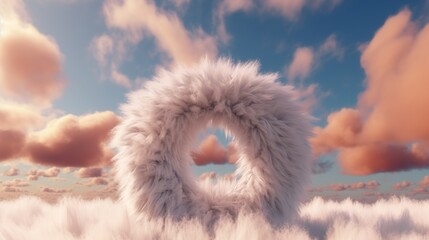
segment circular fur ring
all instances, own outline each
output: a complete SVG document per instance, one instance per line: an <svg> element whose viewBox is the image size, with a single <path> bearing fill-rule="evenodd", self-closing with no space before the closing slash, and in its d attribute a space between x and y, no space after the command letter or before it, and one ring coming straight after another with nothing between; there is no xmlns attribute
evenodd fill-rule
<svg viewBox="0 0 429 240"><path fill-rule="evenodd" d="M198 219L204 226L213 225L219 217L228 216L234 218L240 213L262 213L272 226L281 226L294 216L303 197L311 172L311 153L307 139L310 134L309 118L293 97L294 93L292 87L282 85L277 82L278 74L260 74L258 62L234 64L228 59L222 59L215 61L205 60L191 68L177 68L173 71L161 70L154 80L146 82L143 89L130 93L127 105L120 106L123 116L122 122L115 128L111 145L117 149L117 153L114 157L114 167L120 190L121 196L129 211L139 219L169 221L177 221L183 219ZM190 167L192 160L190 154L191 146L200 131L204 130L209 124L221 128L235 136L239 154L235 179L223 183L214 191L207 191L195 181Z"/></svg>

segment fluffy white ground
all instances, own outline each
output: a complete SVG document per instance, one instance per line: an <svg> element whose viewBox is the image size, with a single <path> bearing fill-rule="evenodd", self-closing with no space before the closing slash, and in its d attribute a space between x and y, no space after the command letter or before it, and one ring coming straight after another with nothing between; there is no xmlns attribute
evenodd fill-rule
<svg viewBox="0 0 429 240"><path fill-rule="evenodd" d="M247 239L412 239L429 239L429 201L420 201L403 198L393 198L389 200L380 200L372 204L363 204L347 200L340 202L326 201L320 198L316 198L301 207L299 218L295 220L293 224L281 229L272 229L261 216L249 215L241 215L235 223L225 219L221 219L216 226L214 232L210 233L206 232L201 225L194 221L187 221L179 225L169 223L152 225L148 223L139 223L132 220L128 215L124 205L119 202L108 199L87 201L76 198L65 198L54 204L50 204L36 197L22 197L16 200L0 202L0 239L4 240L25 239L60 239L64 240L73 239L103 240L116 239Z"/></svg>

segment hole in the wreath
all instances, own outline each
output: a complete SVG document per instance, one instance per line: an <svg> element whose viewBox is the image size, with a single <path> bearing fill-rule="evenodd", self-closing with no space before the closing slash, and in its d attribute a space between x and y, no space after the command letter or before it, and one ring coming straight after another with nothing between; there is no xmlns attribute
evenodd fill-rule
<svg viewBox="0 0 429 240"><path fill-rule="evenodd" d="M236 169L235 163L238 158L238 153L236 145L234 141L234 137L226 133L223 129L211 127L199 133L197 138L194 142L190 153L195 163L191 168L195 178L199 181L210 181L215 183L220 179L230 179L234 178L234 173Z"/></svg>

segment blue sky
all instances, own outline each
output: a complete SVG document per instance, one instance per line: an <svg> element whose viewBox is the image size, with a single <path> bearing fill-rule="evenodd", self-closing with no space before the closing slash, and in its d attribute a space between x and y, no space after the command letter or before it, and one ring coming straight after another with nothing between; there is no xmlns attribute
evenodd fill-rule
<svg viewBox="0 0 429 240"><path fill-rule="evenodd" d="M223 1L182 0L141 1L156 8L156 14L141 11L141 19L165 15L178 20L191 39L210 39L213 43L202 47L197 54L204 55L204 50L214 46L217 52L208 57L229 57L235 61L259 60L262 72L278 72L282 83L295 85L302 92L310 86L316 87L306 97L311 108L311 112L316 118L314 124L322 128L327 125L327 116L344 108L356 108L360 97L367 87L367 75L361 63L363 46L371 42L375 34L385 23L388 18L397 15L405 9L413 14L411 20L420 30L428 23L429 1L382 1L368 2L345 0L296 1L296 5L279 4L274 7L263 1L234 0L227 6L224 15L220 14ZM173 55L178 45L164 47L155 27L133 20L124 25L121 19L109 19L108 12L121 5L121 1L105 0L27 0L17 1L28 17L24 20L57 45L61 53L61 64L66 85L59 97L51 99L51 106L40 110L46 115L52 113L58 118L69 113L78 116L96 112L109 111L119 114L118 106L126 101L126 94L151 79L158 69L182 63L183 55ZM380 183L377 191L393 194L392 185L401 181L407 181L417 188L425 175L429 175L425 168L385 173L375 172L365 176L354 176L342 173L341 167L337 162L337 155L334 151L319 158L334 165L324 173L313 175L313 188L323 188L321 195L362 196L365 190L348 190L337 192L327 190L331 184L345 184L375 180ZM296 57L296 51L303 48L311 51L311 63L292 78L291 66ZM31 168L46 169L41 165L34 165L9 159L0 164L2 172L14 167L21 169L19 177L25 179L25 173ZM103 65L97 55L101 50L95 47L96 40L103 35L108 36L114 47L102 58L108 63ZM232 165L208 165L194 168L196 176L205 171L215 171L222 174L234 170ZM117 83L111 73L114 64L115 70L127 78L131 84L127 87ZM72 174L62 172L58 175L66 178L69 183L80 180ZM222 20L230 41L223 41L219 29ZM55 184L42 177L37 186L48 185L55 188ZM221 143L226 146L227 142L220 132L216 131ZM323 46L330 38L332 46L324 50ZM1 176L0 181L11 181L11 177ZM122 43L123 50L115 49Z"/></svg>

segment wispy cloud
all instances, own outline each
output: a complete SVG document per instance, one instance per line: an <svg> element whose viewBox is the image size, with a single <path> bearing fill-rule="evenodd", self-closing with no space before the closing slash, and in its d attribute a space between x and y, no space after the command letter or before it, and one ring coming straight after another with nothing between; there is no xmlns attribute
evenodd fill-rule
<svg viewBox="0 0 429 240"><path fill-rule="evenodd" d="M312 49L308 47L301 47L295 50L292 62L291 63L287 68L287 76L289 80L302 79L307 78L310 73L313 67L314 63L314 53Z"/></svg>
<svg viewBox="0 0 429 240"><path fill-rule="evenodd" d="M120 29L124 31L137 33L142 32L148 33L155 38L160 50L168 54L175 63L182 64L187 64L197 62L201 57L208 56L216 56L217 50L215 39L207 34L200 28L189 31L177 15L173 12L168 12L159 8L152 0L127 0L122 2L110 0L104 4L104 14L106 18L106 22L109 27Z"/></svg>
<svg viewBox="0 0 429 240"><path fill-rule="evenodd" d="M327 8L332 9L341 3L341 0L224 0L219 3L214 15L216 16L217 34L222 43L227 43L230 41L231 37L226 28L226 20L227 16L240 11L250 12L251 11L262 11L267 14L271 14L278 15L289 21L296 21L300 15L303 9L307 7L313 10Z"/></svg>

